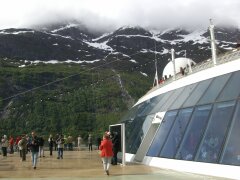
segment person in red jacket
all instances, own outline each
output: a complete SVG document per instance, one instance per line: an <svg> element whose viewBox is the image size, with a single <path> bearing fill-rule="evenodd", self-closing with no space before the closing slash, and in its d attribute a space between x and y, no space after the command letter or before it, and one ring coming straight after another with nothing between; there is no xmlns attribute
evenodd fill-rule
<svg viewBox="0 0 240 180"><path fill-rule="evenodd" d="M14 139L11 135L9 141L10 150L10 154L13 154L14 152L14 147L13 149L14 143Z"/></svg>
<svg viewBox="0 0 240 180"><path fill-rule="evenodd" d="M108 133L105 133L103 136L103 140L102 140L99 148L101 151L101 155L100 153L101 159L102 157L104 171L105 171L108 176L109 174L109 170L113 153L112 149L113 147L112 140L111 142L110 137Z"/></svg>

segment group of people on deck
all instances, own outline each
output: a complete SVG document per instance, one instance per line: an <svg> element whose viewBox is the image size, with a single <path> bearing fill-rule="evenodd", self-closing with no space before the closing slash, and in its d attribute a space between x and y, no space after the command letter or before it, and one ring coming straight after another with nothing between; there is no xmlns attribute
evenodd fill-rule
<svg viewBox="0 0 240 180"><path fill-rule="evenodd" d="M1 145L2 155L7 157L7 153L12 153L15 151L11 149L13 149L15 144L16 149L19 153L22 161L26 161L26 154L30 152L32 161L32 168L35 170L37 167L38 157L44 157L44 140L42 136L38 136L34 130L30 137L24 134L20 137L17 137L15 142L12 137L8 139L6 135L2 136L0 144ZM101 151L100 156L102 160L105 173L109 175L110 164L117 165L117 154L120 149L120 142L118 134L115 132L109 133L111 132L105 132L102 138L97 138L97 148ZM49 149L50 155L51 157L54 148L54 144L57 144L57 159L63 159L63 153L65 141L63 135L58 135L58 138L55 139L51 134L48 139ZM92 151L92 144L93 142L91 133L89 134L88 141L88 145L89 151ZM79 151L82 141L81 137L79 134L78 141L78 145Z"/></svg>

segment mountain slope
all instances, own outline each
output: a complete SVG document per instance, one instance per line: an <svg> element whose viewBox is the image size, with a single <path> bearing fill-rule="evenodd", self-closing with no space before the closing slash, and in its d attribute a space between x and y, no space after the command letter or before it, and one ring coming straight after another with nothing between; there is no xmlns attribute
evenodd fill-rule
<svg viewBox="0 0 240 180"><path fill-rule="evenodd" d="M105 67L113 67L118 70L129 71L137 66L142 66L141 72L145 73L152 77L154 73L154 64L155 54L158 61L159 68L159 74L161 74L164 67L167 64L170 57L170 49L174 48L176 53L176 57L180 57L185 56L185 51L187 56L197 62L204 60L210 57L210 49L209 34L208 30L203 30L189 31L182 29L170 29L159 32L146 30L140 27L123 27L111 33L101 35L92 33L85 28L78 24L68 24L39 29L6 29L0 31L0 57L4 58L13 59L22 65L25 64L43 62L52 63L60 62L77 63L86 66L92 67L106 64L106 62L117 61ZM230 50L235 47L240 38L240 33L239 29L233 27L229 28L218 27L215 31L216 40L219 48L223 50Z"/></svg>
<svg viewBox="0 0 240 180"><path fill-rule="evenodd" d="M8 134L17 135L35 130L40 134L60 133L69 134L76 136L80 134L87 137L88 133L91 132L95 135L99 135L107 129L109 124L116 123L120 120L121 116L135 103L137 99L145 93L151 85L149 78L139 73L123 73L106 69L92 70L86 67L82 68L77 65L66 65L62 64L52 65L50 64L46 65L42 64L37 66L30 66L23 68L19 71L18 67L5 66L3 61L0 71L0 134Z"/></svg>

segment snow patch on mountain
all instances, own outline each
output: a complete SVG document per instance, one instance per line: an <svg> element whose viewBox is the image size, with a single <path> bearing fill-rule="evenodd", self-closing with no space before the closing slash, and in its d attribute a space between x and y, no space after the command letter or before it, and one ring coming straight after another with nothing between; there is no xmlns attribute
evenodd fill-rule
<svg viewBox="0 0 240 180"><path fill-rule="evenodd" d="M163 54L167 54L170 53L170 50L165 48L162 49L164 50L160 53L163 55Z"/></svg>
<svg viewBox="0 0 240 180"><path fill-rule="evenodd" d="M165 42L169 43L172 42L167 40L162 39L157 36L153 34L154 35L150 38L158 42L167 43Z"/></svg>
<svg viewBox="0 0 240 180"><path fill-rule="evenodd" d="M137 63L135 60L131 59L128 61L135 63Z"/></svg>
<svg viewBox="0 0 240 180"><path fill-rule="evenodd" d="M114 32L110 33L106 33L99 37L94 39L91 40L93 41L97 41L108 36L112 35L113 33Z"/></svg>
<svg viewBox="0 0 240 180"><path fill-rule="evenodd" d="M78 27L80 25L76 24L69 24L65 26L51 31L52 33L56 33L56 32L60 31L74 27Z"/></svg>
<svg viewBox="0 0 240 180"><path fill-rule="evenodd" d="M148 75L147 74L140 71L140 73L144 76L148 77Z"/></svg>
<svg viewBox="0 0 240 180"><path fill-rule="evenodd" d="M202 35L207 31L200 30L201 31L196 30L198 31L195 31L187 35L177 35L179 36L183 38L184 39L179 40L185 42L194 41L193 45L194 44L200 43L199 44L209 43L209 40L205 37ZM177 39L176 41L178 41Z"/></svg>
<svg viewBox="0 0 240 180"><path fill-rule="evenodd" d="M139 35L118 35L115 37L124 37L129 38L136 37L149 38L149 36Z"/></svg>
<svg viewBox="0 0 240 180"><path fill-rule="evenodd" d="M40 63L47 64L59 64L70 63L81 64L83 63L92 64L96 62L100 61L100 59L97 59L92 61L81 60L83 61L79 60L78 61L74 60L68 60L64 61L52 60L47 61L37 60L32 61L26 60L23 61L26 63L35 64L35 65ZM24 67L27 65L21 65L18 67Z"/></svg>
<svg viewBox="0 0 240 180"><path fill-rule="evenodd" d="M91 46L98 49L102 49L108 51L113 51L113 49L111 47L107 45L108 41L103 42L101 43L93 42L83 41L90 46Z"/></svg>
<svg viewBox="0 0 240 180"><path fill-rule="evenodd" d="M6 32L5 30L1 30L3 31L0 31L0 34L5 34L6 35L11 34L15 35L27 33L34 33L36 32L32 30L30 31L25 30L27 31L20 31Z"/></svg>
<svg viewBox="0 0 240 180"><path fill-rule="evenodd" d="M164 49L160 52L151 50L152 49L143 49L139 51L142 53L152 53L161 55L170 53L171 52L167 49L163 48Z"/></svg>

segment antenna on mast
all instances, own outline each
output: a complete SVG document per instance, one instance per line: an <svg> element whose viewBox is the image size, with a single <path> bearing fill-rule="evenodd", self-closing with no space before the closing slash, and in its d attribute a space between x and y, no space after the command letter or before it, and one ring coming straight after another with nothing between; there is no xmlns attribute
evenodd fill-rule
<svg viewBox="0 0 240 180"><path fill-rule="evenodd" d="M157 65L156 52L156 41L154 41L155 49L155 70L156 70L154 79L153 86L153 88L156 81L156 86L159 87L158 81L159 82L158 78Z"/></svg>
<svg viewBox="0 0 240 180"><path fill-rule="evenodd" d="M176 78L176 74L175 61L175 50L173 49L171 49L171 54L173 66L173 77L174 81Z"/></svg>

